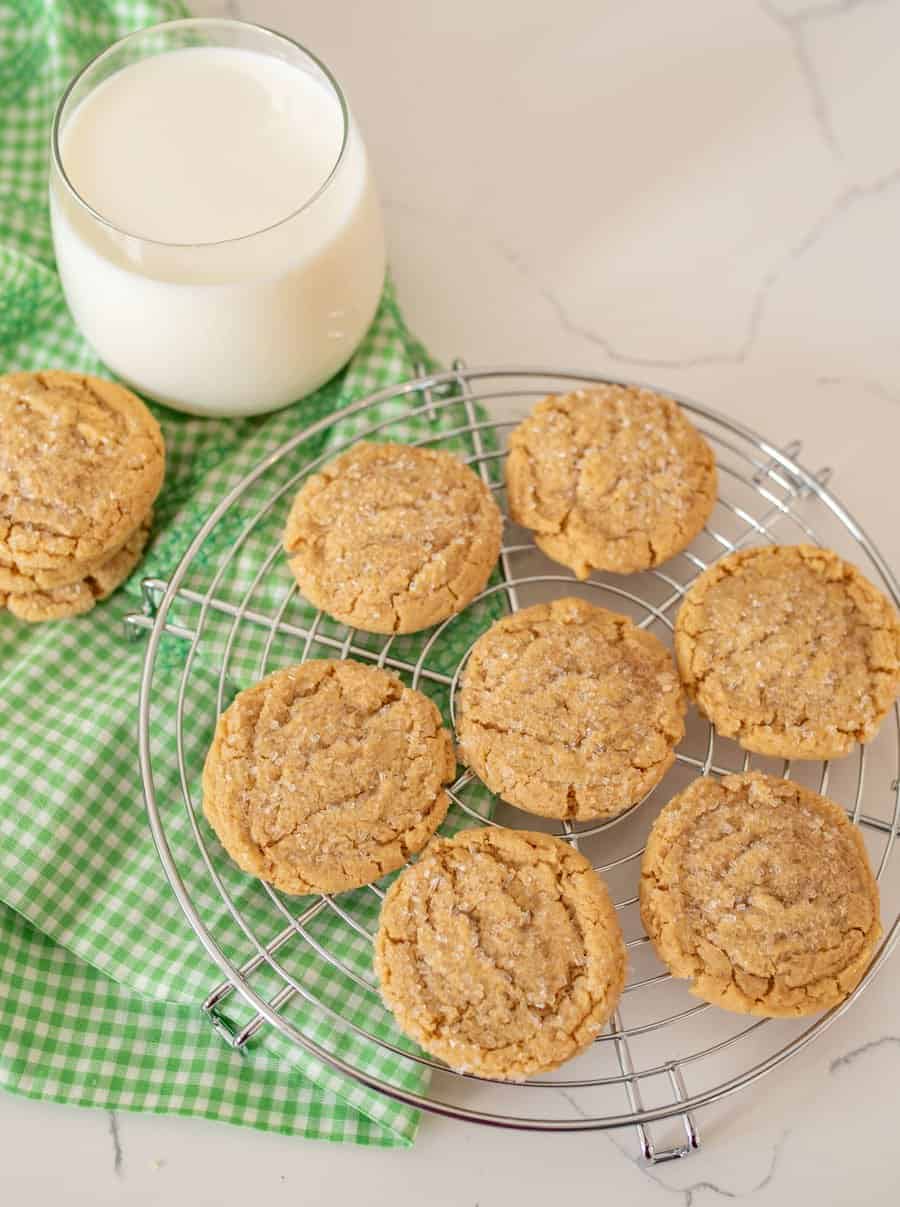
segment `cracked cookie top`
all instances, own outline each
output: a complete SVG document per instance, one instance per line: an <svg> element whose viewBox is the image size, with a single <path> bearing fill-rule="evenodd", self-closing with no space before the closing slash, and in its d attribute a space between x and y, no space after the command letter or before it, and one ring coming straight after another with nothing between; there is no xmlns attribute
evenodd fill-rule
<svg viewBox="0 0 900 1207"><path fill-rule="evenodd" d="M500 552L503 518L486 485L449 452L391 444L358 443L305 482L294 503L285 530L284 545L292 571L306 599L336 619L361 630L382 633L410 633L441 622L462 609L484 588Z"/></svg>
<svg viewBox="0 0 900 1207"><path fill-rule="evenodd" d="M160 427L140 399L124 387L104 379L66 371L52 370L44 372L17 372L0 377L0 568L3 590L18 593L75 582L85 576L79 565L94 566L114 554L142 524L163 482L164 446Z"/></svg>
<svg viewBox="0 0 900 1207"><path fill-rule="evenodd" d="M680 672L688 692L721 735L737 740L745 749L776 757L822 759L846 755L857 743L871 740L900 690L900 621L892 605L859 571L832 552L813 546L766 546L733 553L706 571L688 592L675 623L675 649Z"/></svg>
<svg viewBox="0 0 900 1207"><path fill-rule="evenodd" d="M692 980L691 993L731 1011L771 1017L805 1015L834 1006L855 988L868 965L880 935L878 886L871 871L861 835L840 807L797 783L755 773L696 780L665 807L652 828L642 863L640 898L642 920L659 956L674 975Z"/></svg>
<svg viewBox="0 0 900 1207"><path fill-rule="evenodd" d="M434 703L386 671L352 662L322 660L281 669L238 695L219 719L203 772L203 809L208 820L236 864L288 893L338 892L366 884L399 867L424 846L445 817L449 801L443 789L456 770L452 743Z"/></svg>
<svg viewBox="0 0 900 1207"><path fill-rule="evenodd" d="M571 568L580 579L597 569L626 574L657 566L686 547L701 529L716 502L717 476L712 449L673 401L646 388L602 385L544 399L511 434L506 469L510 517L535 533L535 542L550 558Z"/></svg>
<svg viewBox="0 0 900 1207"><path fill-rule="evenodd" d="M686 702L672 658L656 637L636 627L629 618L572 597L527 608L495 623L475 644L464 672L457 723L460 757L490 788L509 803L541 816L585 820L614 816L637 802L659 782L674 760L674 746L683 738Z"/></svg>
<svg viewBox="0 0 900 1207"><path fill-rule="evenodd" d="M625 982L626 952L618 920L606 888L585 857L562 841L546 834L483 827L433 842L424 856L397 879L385 897L375 949L375 962L383 997L400 1027L428 1051L457 1070L489 1077L515 1080L556 1067L593 1042L613 1012Z"/></svg>

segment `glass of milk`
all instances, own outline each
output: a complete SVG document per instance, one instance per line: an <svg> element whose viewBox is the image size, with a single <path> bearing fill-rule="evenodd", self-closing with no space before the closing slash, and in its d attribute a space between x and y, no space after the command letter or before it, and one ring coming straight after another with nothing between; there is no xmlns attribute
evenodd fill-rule
<svg viewBox="0 0 900 1207"><path fill-rule="evenodd" d="M52 132L50 204L57 263L68 303L81 331L110 369L138 390L172 407L202 415L249 415L281 408L322 384L346 363L374 317L386 272L383 227L363 143L336 80L322 63L291 39L262 28L232 20L194 19L166 23L129 35L98 56L73 80L59 104Z"/></svg>

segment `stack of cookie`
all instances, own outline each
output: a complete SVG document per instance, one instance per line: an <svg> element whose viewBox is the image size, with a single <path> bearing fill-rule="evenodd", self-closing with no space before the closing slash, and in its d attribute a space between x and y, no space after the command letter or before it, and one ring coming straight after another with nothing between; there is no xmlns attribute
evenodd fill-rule
<svg viewBox="0 0 900 1207"><path fill-rule="evenodd" d="M50 369L40 373L15 373L0 377L0 604L22 620L43 621L79 615L115 590L137 565L151 529L153 504L163 482L165 459L163 438L159 426L140 399L124 387L96 377Z"/></svg>
<svg viewBox="0 0 900 1207"><path fill-rule="evenodd" d="M433 839L448 807L446 785L456 773L453 746L434 704L381 669L344 662L310 662L281 671L239 695L219 721L204 773L204 813L238 865L290 893L335 892L370 882L422 852L385 894L374 962L384 998L404 1031L452 1067L492 1078L519 1078L555 1067L587 1046L612 1015L625 981L626 949L608 891L589 863L567 843L544 834L488 828ZM458 694L457 739L460 759L502 800L531 814L571 821L609 819L638 804L664 777L675 758L689 698L722 734L751 751L788 758L837 758L873 737L900 690L900 621L891 605L858 571L827 550L775 546L736 553L711 567L687 593L675 625L676 662L660 642L624 616L570 597L528 608L498 621L472 646ZM661 960L699 996L724 1008L765 1015L800 1015L830 1007L854 989L866 970L880 936L878 889L860 836L842 808L788 780L751 773L698 780L668 803L653 826L643 861L640 899L643 924ZM294 503L283 539L291 568L306 599L345 624L380 633L407 633L444 622L483 591L500 551L502 518L485 483L449 454L393 445L358 444L306 482ZM545 553L585 579L595 568L622 575L654 567L684 549L703 527L717 499L713 452L674 402L645 389L610 385L545 399L512 434L506 472L510 513Z"/></svg>

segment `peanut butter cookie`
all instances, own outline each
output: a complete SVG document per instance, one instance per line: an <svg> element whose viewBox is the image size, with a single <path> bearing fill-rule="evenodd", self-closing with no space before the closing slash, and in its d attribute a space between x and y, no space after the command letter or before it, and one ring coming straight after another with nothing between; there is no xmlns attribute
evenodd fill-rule
<svg viewBox="0 0 900 1207"><path fill-rule="evenodd" d="M556 1067L592 1043L614 1011L625 982L626 951L616 914L606 888L585 857L560 840L545 834L485 828L467 830L448 840L434 840L423 857L400 876L385 896L375 948L375 964L385 1001L403 1031L452 1068L486 1077L515 1080Z"/></svg>
<svg viewBox="0 0 900 1207"><path fill-rule="evenodd" d="M716 503L717 477L713 451L673 400L647 389L604 384L544 399L511 434L506 474L511 519L534 531L536 544L548 557L571 568L579 578L587 578L594 568L626 574L657 566L686 547L702 528Z"/></svg>
<svg viewBox="0 0 900 1207"><path fill-rule="evenodd" d="M615 816L637 802L659 782L674 760L674 748L683 736L686 702L672 658L660 642L625 617L571 597L524 609L495 623L475 644L464 672L457 723L461 759L495 792L512 805L543 816L584 820Z"/></svg>
<svg viewBox="0 0 900 1207"><path fill-rule="evenodd" d="M361 443L348 450L307 481L296 498L286 526L284 545L293 573L306 599L334 618L353 627L377 633L409 633L431 626L458 612L484 588L500 551L503 518L486 485L452 454L402 445Z"/></svg>
<svg viewBox="0 0 900 1207"><path fill-rule="evenodd" d="M15 593L76 584L120 549L144 521L164 479L164 445L159 426L139 398L119 384L83 374L52 370L40 373L20 372L0 377L0 565L4 574L3 590Z"/></svg>
<svg viewBox="0 0 900 1207"><path fill-rule="evenodd" d="M674 976L690 979L692 994L734 1012L773 1017L807 1015L836 1005L855 988L869 964L880 933L878 887L871 870L860 833L841 808L812 791L789 781L753 773L697 780L669 802L653 826L643 858L640 897L642 920L658 954Z"/></svg>
<svg viewBox="0 0 900 1207"><path fill-rule="evenodd" d="M135 540L142 531L146 537L149 530L152 512L148 514L134 532L130 533L119 549L100 557L65 563L53 568L32 567L25 572L0 564L0 590L9 595L52 592L59 588L79 585L97 572L103 574L104 570L118 554L128 547L134 547Z"/></svg>
<svg viewBox="0 0 900 1207"><path fill-rule="evenodd" d="M90 611L96 603L108 597L128 577L139 562L148 538L152 522L152 511L137 530L131 534L123 546L79 581L62 586L24 592L18 591L6 594L5 607L18 618L32 623L73 617Z"/></svg>
<svg viewBox="0 0 900 1207"><path fill-rule="evenodd" d="M900 690L900 622L892 605L859 571L832 552L813 546L765 546L731 554L707 570L687 593L675 625L675 648L679 669L687 691L722 736L736 739L747 750L783 758L824 759L847 755L857 742L871 741Z"/></svg>
<svg viewBox="0 0 900 1207"><path fill-rule="evenodd" d="M426 843L446 815L449 800L442 786L455 775L453 745L434 703L386 671L352 662L322 660L281 669L238 695L219 719L203 773L204 814L235 862L244 870L265 879L288 894L334 893L366 884L399 867Z"/></svg>

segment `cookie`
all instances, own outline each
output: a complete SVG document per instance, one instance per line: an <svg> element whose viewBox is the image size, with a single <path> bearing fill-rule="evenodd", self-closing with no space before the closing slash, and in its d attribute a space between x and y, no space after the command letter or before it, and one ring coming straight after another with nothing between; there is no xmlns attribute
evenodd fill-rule
<svg viewBox="0 0 900 1207"><path fill-rule="evenodd" d="M672 658L656 637L638 628L626 617L571 597L527 608L495 623L474 645L463 675L457 722L460 757L489 788L511 804L541 816L585 820L615 816L637 802L659 782L674 760L674 748L683 736L686 702Z"/></svg>
<svg viewBox="0 0 900 1207"><path fill-rule="evenodd" d="M108 597L131 573L139 561L147 541L152 523L151 512L138 529L132 533L120 549L81 580L65 586L27 592L6 593L5 606L17 618L32 622L40 622L74 617L90 611L96 603Z"/></svg>
<svg viewBox="0 0 900 1207"><path fill-rule="evenodd" d="M718 782L706 777L696 780L663 809L652 829L642 863L640 895L641 917L658 955L675 976L691 980L692 994L734 1012L776 1017L807 1015L831 1007L845 998L860 982L880 937L879 894L860 833L840 807L797 783L756 773L728 776Z"/></svg>
<svg viewBox="0 0 900 1207"><path fill-rule="evenodd" d="M556 1067L592 1043L614 1011L625 982L626 951L616 913L606 888L585 857L563 841L544 834L487 828L465 831L448 840L435 840L423 857L396 880L385 897L375 947L375 965L384 999L402 1030L426 1050L455 1069L486 1077L515 1080Z"/></svg>
<svg viewBox="0 0 900 1207"><path fill-rule="evenodd" d="M443 787L455 773L453 746L434 703L386 671L348 661L321 660L281 669L238 695L220 717L203 772L204 814L236 864L290 894L334 893L364 885L397 868L422 848L445 817L449 801Z"/></svg>
<svg viewBox="0 0 900 1207"><path fill-rule="evenodd" d="M830 551L813 546L765 546L731 554L707 570L688 591L675 623L675 651L684 687L720 735L737 740L746 750L783 758L824 759L847 755L857 743L871 741L900 690L900 620L888 600L855 568Z"/></svg>
<svg viewBox="0 0 900 1207"><path fill-rule="evenodd" d="M118 551L143 522L163 482L164 446L160 428L141 400L126 388L104 379L66 371L52 370L40 373L22 372L0 376L0 564L6 576L3 591L34 591L76 583Z"/></svg>
<svg viewBox="0 0 900 1207"><path fill-rule="evenodd" d="M626 574L657 566L686 547L701 530L715 505L718 478L711 448L673 400L647 389L609 384L544 399L510 435L506 472L510 517L533 532L536 545L552 559L569 567L583 580L595 569Z"/></svg>
<svg viewBox="0 0 900 1207"><path fill-rule="evenodd" d="M379 633L409 633L434 625L457 613L484 588L500 552L503 518L485 483L450 453L401 445L360 443L342 454L306 482L296 498L286 526L284 545L293 573L306 599L348 626Z"/></svg>
<svg viewBox="0 0 900 1207"><path fill-rule="evenodd" d="M101 557L69 562L50 569L34 567L22 572L0 564L0 591L10 595L37 593L52 593L59 588L81 585L84 580L96 574L105 578L105 569L121 551L134 542L140 531L148 532L152 513L149 513L134 532L130 533L119 548Z"/></svg>

